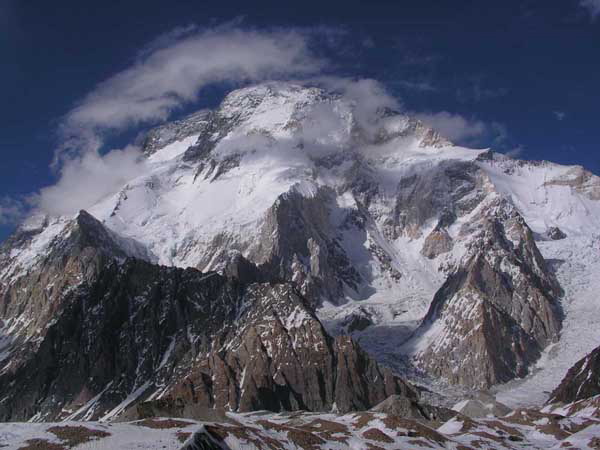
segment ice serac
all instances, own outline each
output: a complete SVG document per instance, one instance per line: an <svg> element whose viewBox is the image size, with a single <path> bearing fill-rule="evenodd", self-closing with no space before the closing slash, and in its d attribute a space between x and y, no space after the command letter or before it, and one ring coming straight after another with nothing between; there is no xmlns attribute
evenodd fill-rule
<svg viewBox="0 0 600 450"><path fill-rule="evenodd" d="M561 321L558 299L561 289L553 274L549 270L536 245L531 231L519 213L506 200L498 199L489 204L462 231L471 235L466 253L435 296L429 310L416 334L424 348L417 353L418 362L430 373L447 379L454 383L483 388L524 376L546 346L558 339Z"/></svg>
<svg viewBox="0 0 600 450"><path fill-rule="evenodd" d="M593 397L600 394L600 347L598 347L587 355L570 368L561 382L551 394L548 403L570 403Z"/></svg>

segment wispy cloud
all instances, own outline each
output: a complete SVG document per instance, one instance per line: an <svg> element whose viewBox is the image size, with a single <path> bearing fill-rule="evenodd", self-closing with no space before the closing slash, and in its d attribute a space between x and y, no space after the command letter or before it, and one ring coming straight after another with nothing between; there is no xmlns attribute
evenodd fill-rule
<svg viewBox="0 0 600 450"><path fill-rule="evenodd" d="M460 87L456 90L456 96L459 101L464 102L474 102L476 103L491 99L505 96L510 91L506 88L502 87L490 87L485 85L483 76L474 76L467 79L464 85Z"/></svg>
<svg viewBox="0 0 600 450"><path fill-rule="evenodd" d="M26 209L24 203L9 197L2 197L0 200L0 225L13 225L17 223L22 219L25 214Z"/></svg>
<svg viewBox="0 0 600 450"><path fill-rule="evenodd" d="M62 168L58 182L51 186L42 189L33 199L37 207L47 214L54 215L67 215L89 207L108 195L116 192L129 181L146 171L146 161L141 155L139 148L130 146L121 150L117 148L102 156L96 152L86 152L79 157L68 161Z"/></svg>
<svg viewBox="0 0 600 450"><path fill-rule="evenodd" d="M396 110L400 108L399 100L390 94L381 83L375 80L366 78L362 79L356 79L328 76L330 77L319 77L310 81L315 82L331 92L338 92L342 95L354 105L354 116L360 126L366 131L371 131L377 116L379 110L387 108Z"/></svg>
<svg viewBox="0 0 600 450"><path fill-rule="evenodd" d="M508 156L513 158L517 158L520 157L524 153L525 149L522 145L517 145L516 147L509 149L503 152Z"/></svg>
<svg viewBox="0 0 600 450"><path fill-rule="evenodd" d="M565 119L566 118L566 114L564 111L560 111L556 110L557 111L553 111L553 114L558 121L561 121Z"/></svg>
<svg viewBox="0 0 600 450"><path fill-rule="evenodd" d="M102 82L67 114L60 128L63 143L57 155L59 160L66 155L71 158L74 153L98 150L103 133L117 131L133 126L167 119L173 111L190 102L198 100L202 88L212 83L222 82L239 83L316 72L325 63L309 51L307 36L297 31L263 31L243 30L227 25L215 29L199 31L192 27L177 30L156 40L141 53L139 58L132 66Z"/></svg>
<svg viewBox="0 0 600 450"><path fill-rule="evenodd" d="M439 90L432 83L425 81L418 81L400 80L396 80L392 83L400 87L408 90L426 92L434 92Z"/></svg>
<svg viewBox="0 0 600 450"><path fill-rule="evenodd" d="M599 16L600 16L600 0L581 0L580 2L580 6L584 8L590 15L593 21L594 20Z"/></svg>
<svg viewBox="0 0 600 450"><path fill-rule="evenodd" d="M446 138L455 143L461 145L487 146L494 145L500 145L507 139L507 134L506 127L497 122L487 122L474 118L469 118L459 114L456 114L444 111L433 113L416 113L414 116L437 131Z"/></svg>
<svg viewBox="0 0 600 450"><path fill-rule="evenodd" d="M58 183L41 190L31 200L40 210L53 215L70 214L90 206L105 196L117 191L128 180L145 171L145 163L138 148L130 146L123 150L101 151L105 137L111 133L120 132L129 128L166 120L176 110L199 99L203 88L213 83L230 83L235 85L275 78L309 76L323 69L327 64L310 51L309 42L316 31L281 30L259 31L239 28L235 22L212 29L200 30L193 26L177 29L158 38L141 50L134 64L99 84L66 114L59 128L60 144L53 164L58 173ZM6 209L5 216L14 216L11 209Z"/></svg>

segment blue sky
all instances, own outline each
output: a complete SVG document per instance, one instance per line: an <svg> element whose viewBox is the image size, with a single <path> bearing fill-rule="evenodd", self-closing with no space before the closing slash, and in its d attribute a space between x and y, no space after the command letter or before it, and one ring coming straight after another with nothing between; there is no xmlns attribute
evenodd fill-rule
<svg viewBox="0 0 600 450"><path fill-rule="evenodd" d="M440 127L456 141L478 147L491 147L529 159L545 159L567 164L580 164L600 175L600 126L597 110L600 97L600 0L522 1L484 2L479 1L259 2L137 1L115 2L0 0L0 52L4 61L0 75L0 115L0 240L7 236L26 203L35 201L38 190L57 182L61 175L61 165L50 168L56 149L65 142L64 130L76 106L99 93L99 83L113 79L159 48L168 48L189 37L225 27L224 39L235 29L277 39L297 33L306 49L310 56L302 55L286 69L279 67L274 71L288 78L305 76L304 68L313 75L375 79L407 109ZM198 108L216 104L228 89L249 82L251 77L239 78L228 76L193 85L202 88L169 110L168 117L177 117ZM100 153L133 139L140 131L165 118L154 117L148 120L137 120L104 132ZM106 95L116 91L104 89Z"/></svg>

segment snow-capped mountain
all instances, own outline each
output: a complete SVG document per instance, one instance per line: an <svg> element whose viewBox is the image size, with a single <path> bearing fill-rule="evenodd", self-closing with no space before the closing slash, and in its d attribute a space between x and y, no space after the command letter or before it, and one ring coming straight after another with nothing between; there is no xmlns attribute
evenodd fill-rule
<svg viewBox="0 0 600 450"><path fill-rule="evenodd" d="M417 405L418 397L404 381L387 374L349 341L332 339L327 335L351 334L371 356L399 373L413 374L481 390L529 375L524 382L502 386L500 395L516 403L543 396L557 384L570 366L600 343L600 331L578 329L576 321L600 319L600 307L594 304L594 273L599 273L600 179L582 168L518 160L490 151L457 147L418 121L392 110L371 110L349 98L319 89L284 83L268 83L231 92L215 111L202 111L150 131L144 143L144 173L75 217L32 216L4 245L0 254L1 379L13 383L35 368L28 355L36 355L60 372L68 361L78 361L82 377L94 376L76 354L102 348L89 345L105 333L97 327L116 327L123 333L105 349L137 347L124 361L106 361L112 375L126 366L127 381L109 378L79 385L80 391L55 386L62 375L28 385L36 393L25 407L17 408L14 399L0 405L3 417L29 418L43 410L58 418L61 410L97 418L93 403L103 396L115 415L138 401L164 399L171 411L177 398L189 404L188 390L192 384L191 403L234 409L352 409L370 407L392 393L400 393ZM215 303L223 308L214 330L194 329L204 307ZM314 359L319 375L296 368L284 374L281 366ZM374 382L373 387L349 396L348 385L359 372L359 383ZM351 355L367 371L341 367L340 355ZM114 299L102 297L103 288L122 300L119 318L111 317ZM205 275L218 279L226 293L203 286ZM327 372L319 396L307 388ZM59 331L85 320L75 334ZM271 404L273 392L286 398L283 404ZM264 362L250 369L249 355ZM77 339L76 351L56 352L71 345ZM172 296L161 290L163 286L175 286ZM58 408L56 397L70 398Z"/></svg>

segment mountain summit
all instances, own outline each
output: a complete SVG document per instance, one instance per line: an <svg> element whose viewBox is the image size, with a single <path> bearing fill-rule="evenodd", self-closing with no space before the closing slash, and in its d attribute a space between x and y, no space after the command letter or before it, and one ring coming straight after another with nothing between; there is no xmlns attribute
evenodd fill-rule
<svg viewBox="0 0 600 450"><path fill-rule="evenodd" d="M596 347L600 337L590 332L577 352L568 351L575 341L573 322L585 308L591 291L583 285L586 276L600 269L597 231L600 225L600 179L580 167L517 160L490 150L458 147L418 120L388 108L376 108L367 100L288 83L268 83L231 92L217 109L201 111L150 131L143 143L143 174L127 181L120 189L73 216L32 216L0 249L0 415L1 419L112 418L135 406L173 412L196 408L346 411L370 408L391 395L399 395L410 414L427 416L417 390L397 374L482 389L527 376L551 346L562 368ZM564 373L543 368L539 391L552 389ZM573 278L580 257L587 265Z"/></svg>

